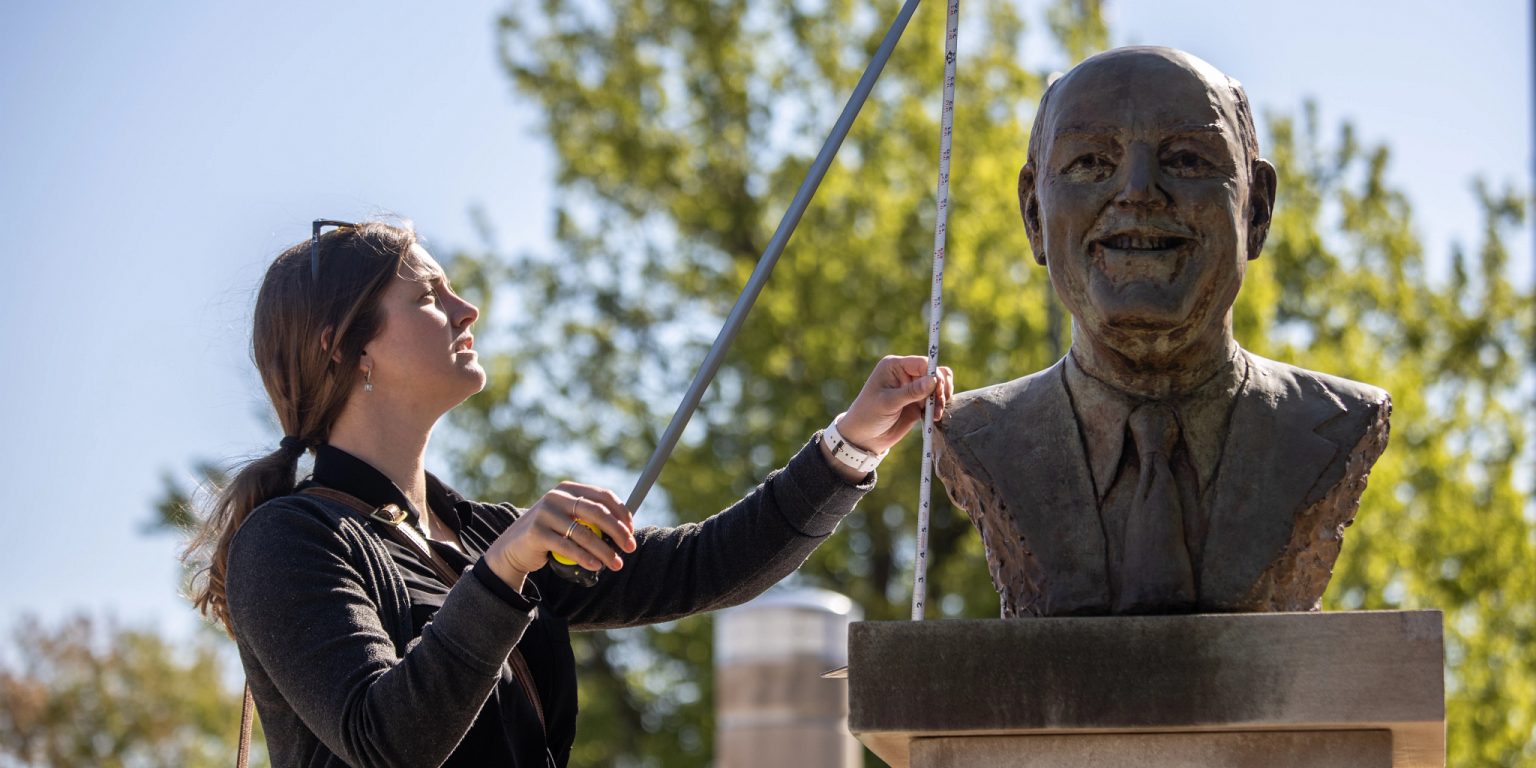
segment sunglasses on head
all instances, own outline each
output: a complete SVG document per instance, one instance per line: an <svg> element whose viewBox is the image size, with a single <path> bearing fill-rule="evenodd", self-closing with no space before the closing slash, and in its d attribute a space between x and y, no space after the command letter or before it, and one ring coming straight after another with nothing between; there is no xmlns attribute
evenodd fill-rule
<svg viewBox="0 0 1536 768"><path fill-rule="evenodd" d="M332 226L340 229L357 227L358 225L353 223L329 220L314 220L312 229L311 252L311 266L312 280L318 280L319 264L319 238L323 227Z"/></svg>

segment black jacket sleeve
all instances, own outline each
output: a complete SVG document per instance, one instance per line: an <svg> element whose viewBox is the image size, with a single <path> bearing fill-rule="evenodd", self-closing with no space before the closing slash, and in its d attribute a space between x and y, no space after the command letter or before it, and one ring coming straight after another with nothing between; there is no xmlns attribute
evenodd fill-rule
<svg viewBox="0 0 1536 768"><path fill-rule="evenodd" d="M784 468L769 475L764 482L736 504L702 522L669 528L650 527L636 530L637 551L624 555L624 569L603 572L597 585L588 589L563 580L546 570L536 573L544 607L566 618L573 630L593 630L662 622L697 613L734 606L757 596L797 569L875 483L873 472L859 485L851 485L829 467L821 453L819 432Z"/></svg>
<svg viewBox="0 0 1536 768"><path fill-rule="evenodd" d="M460 579L419 639L401 656L375 598L386 575L367 572L378 564L361 551L370 544L359 523L346 517L338 521L279 499L252 513L231 544L227 569L227 598L236 638L255 659L300 720L332 752L353 768L401 768L441 764L461 740L499 679L501 666L531 620L528 612L508 604L473 577Z"/></svg>

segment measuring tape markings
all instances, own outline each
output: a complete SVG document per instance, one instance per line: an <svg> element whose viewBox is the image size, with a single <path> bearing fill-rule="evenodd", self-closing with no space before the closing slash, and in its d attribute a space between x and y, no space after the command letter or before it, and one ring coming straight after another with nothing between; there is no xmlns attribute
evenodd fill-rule
<svg viewBox="0 0 1536 768"><path fill-rule="evenodd" d="M947 217L957 42L958 0L947 0L945 55L945 73L941 119L940 151L930 313L927 375L937 376ZM926 582L930 505L933 464L933 418L938 390L938 385L926 401L923 422L923 448L920 479L917 544L914 574L912 621L924 620L927 587Z"/></svg>

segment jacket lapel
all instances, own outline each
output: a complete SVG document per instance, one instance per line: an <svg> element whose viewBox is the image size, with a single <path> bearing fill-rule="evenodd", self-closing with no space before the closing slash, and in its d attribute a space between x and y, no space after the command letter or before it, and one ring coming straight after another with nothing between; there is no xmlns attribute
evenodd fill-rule
<svg viewBox="0 0 1536 768"><path fill-rule="evenodd" d="M1108 612L1111 598L1107 573L1105 540L1082 440L1064 380L1064 361L1044 371L1009 383L979 396L975 404L987 413L989 422L962 438L970 456L981 464L1001 491L1001 498L1013 501L1015 524L1026 548L1037 560L1047 576L1047 615Z"/></svg>
<svg viewBox="0 0 1536 768"><path fill-rule="evenodd" d="M1296 518L1321 474L1336 460L1340 447L1314 430L1346 411L1341 403L1324 390L1310 392L1285 366L1245 352L1250 363L1248 378L1237 398L1212 493L1199 589L1202 607L1217 609L1238 607L1265 570L1283 552L1292 535Z"/></svg>

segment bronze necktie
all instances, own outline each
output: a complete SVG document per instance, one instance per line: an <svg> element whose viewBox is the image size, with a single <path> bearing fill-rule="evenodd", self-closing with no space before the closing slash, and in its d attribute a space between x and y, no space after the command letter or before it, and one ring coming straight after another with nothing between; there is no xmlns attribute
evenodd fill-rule
<svg viewBox="0 0 1536 768"><path fill-rule="evenodd" d="M1179 441L1179 425L1172 408L1160 402L1147 402L1131 412L1128 421L1139 459L1139 476L1131 512L1124 531L1121 591L1115 609L1117 613L1163 613L1187 610L1194 605L1196 597L1191 561L1187 546L1179 486L1171 465L1171 457Z"/></svg>

